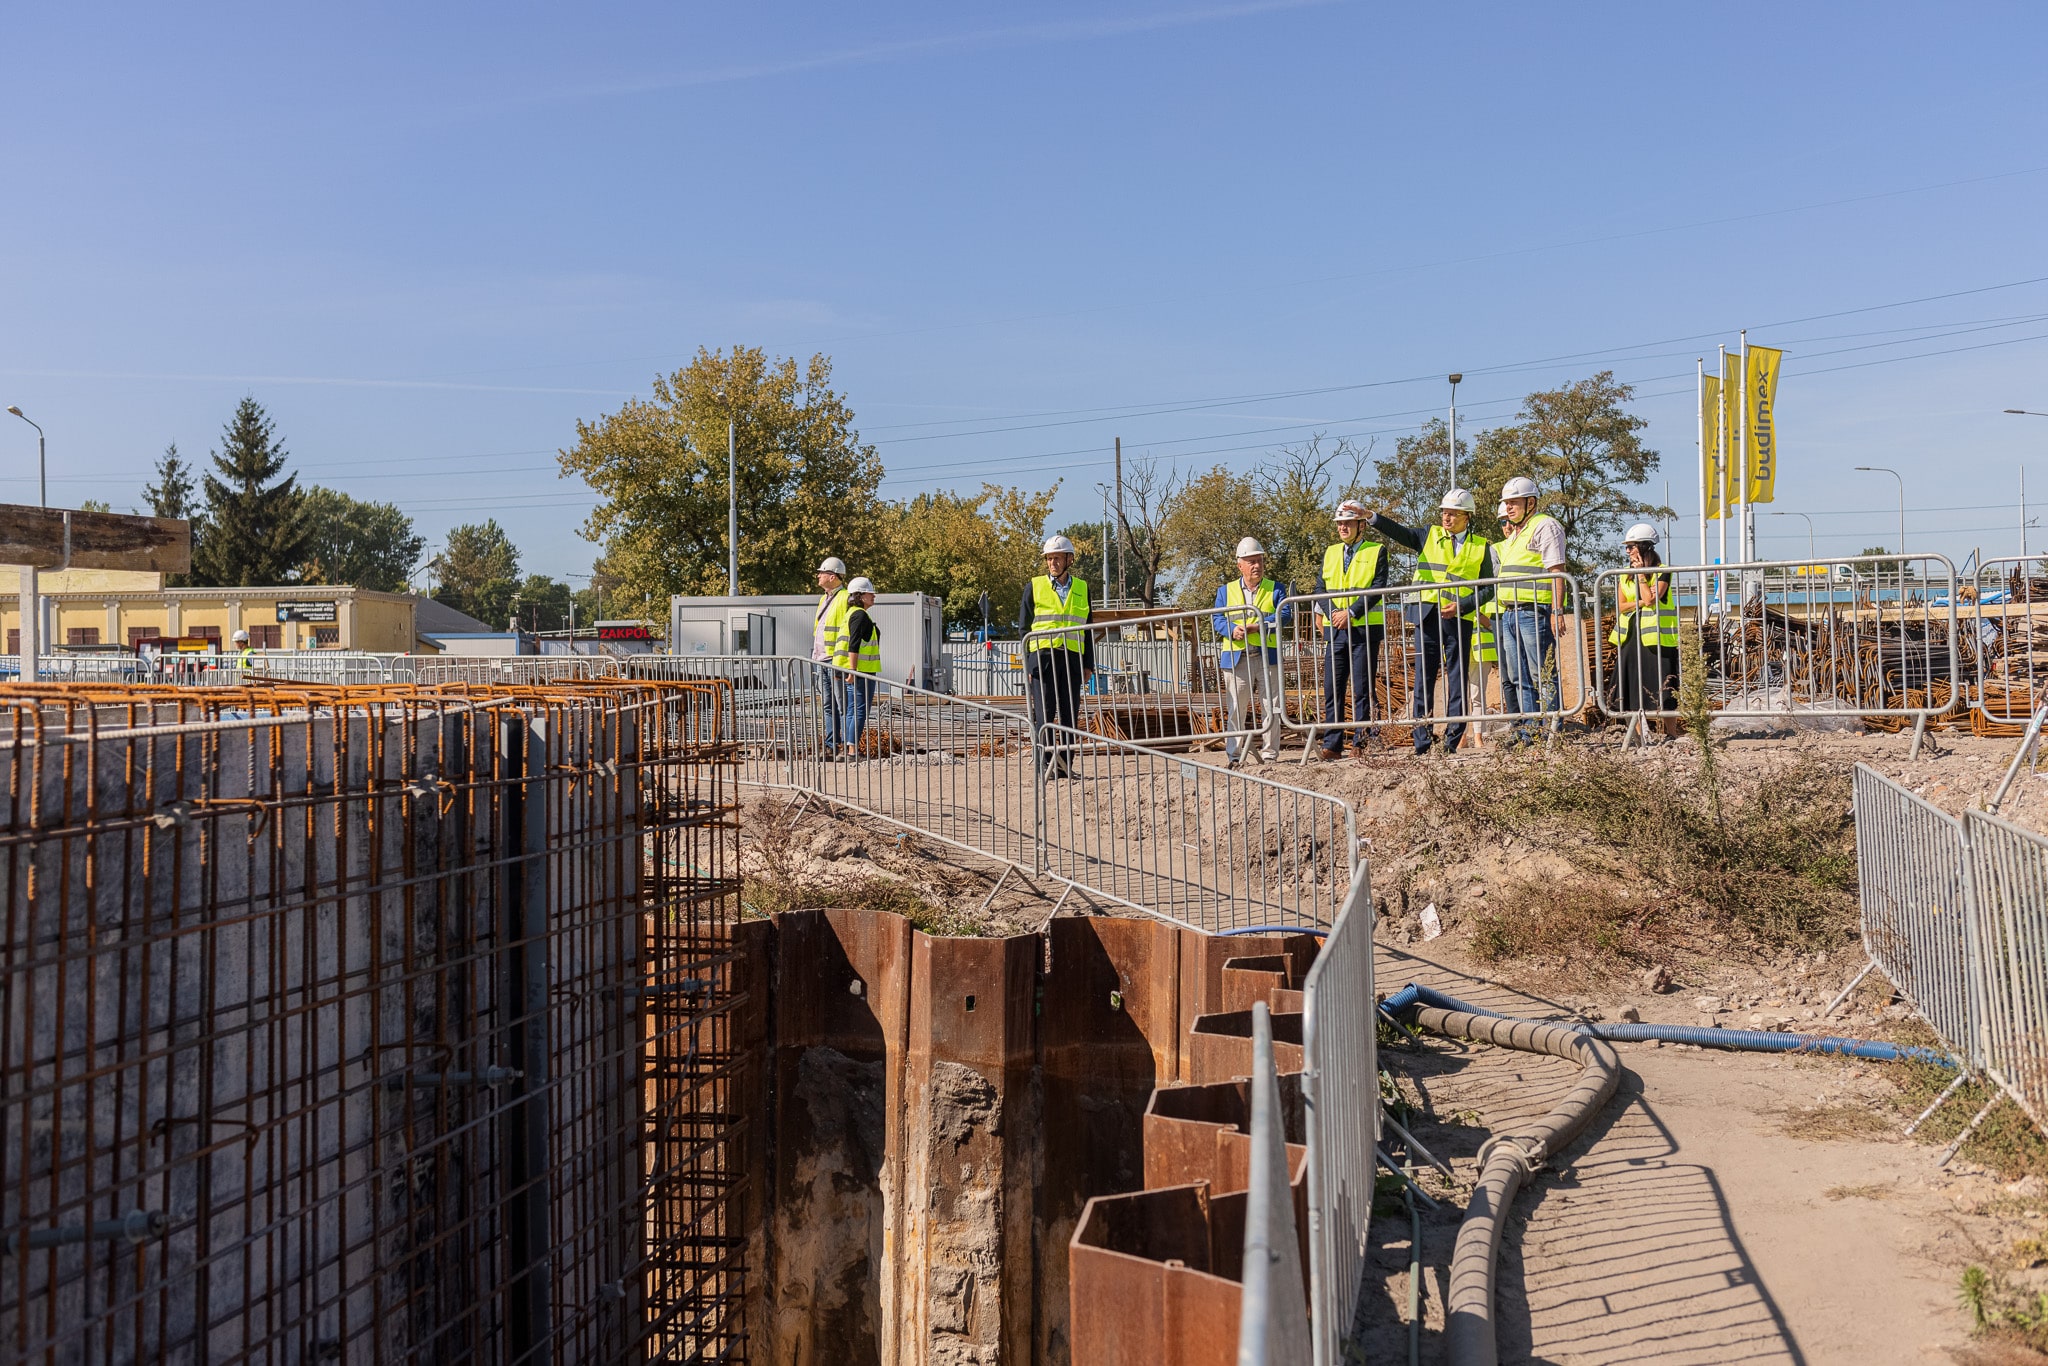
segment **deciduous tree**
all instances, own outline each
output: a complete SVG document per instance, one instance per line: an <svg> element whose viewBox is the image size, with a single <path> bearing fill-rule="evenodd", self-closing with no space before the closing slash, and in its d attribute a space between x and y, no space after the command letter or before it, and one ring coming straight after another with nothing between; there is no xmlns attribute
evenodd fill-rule
<svg viewBox="0 0 2048 1366"><path fill-rule="evenodd" d="M519 556L515 546L493 518L484 523L460 525L449 530L443 552L434 562L439 584L433 597L497 629L503 629L509 620L510 601L519 588Z"/></svg>
<svg viewBox="0 0 2048 1366"><path fill-rule="evenodd" d="M412 571L426 543L406 514L394 504L358 500L345 493L314 485L305 490L304 503L311 529L300 575L303 582L351 586L385 592L406 592Z"/></svg>

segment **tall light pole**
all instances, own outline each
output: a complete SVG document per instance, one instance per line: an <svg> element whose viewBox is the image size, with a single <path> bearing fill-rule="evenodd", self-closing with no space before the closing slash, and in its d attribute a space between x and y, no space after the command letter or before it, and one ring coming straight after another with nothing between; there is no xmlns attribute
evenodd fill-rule
<svg viewBox="0 0 2048 1366"><path fill-rule="evenodd" d="M2027 536L2028 520L2026 514L2026 500L2024 482L2024 465L2020 471L2020 520L2021 558L2025 559L2027 555ZM2005 413L2013 415L2028 415L2040 417L2048 417L2048 412L2008 408Z"/></svg>
<svg viewBox="0 0 2048 1366"><path fill-rule="evenodd" d="M1774 511L1768 515L1777 516L1798 516L1806 521L1809 532L1809 551L1810 559L1817 561L1817 552L1814 534L1814 525L1809 515L1802 512L1790 511Z"/></svg>
<svg viewBox="0 0 2048 1366"><path fill-rule="evenodd" d="M1903 557L1905 550L1905 522L1906 512L1905 493L1902 476L1895 470L1885 467L1875 467L1859 466L1853 468L1862 472L1881 472L1891 474L1899 484L1899 554Z"/></svg>
<svg viewBox="0 0 2048 1366"><path fill-rule="evenodd" d="M1458 487L1456 439L1456 389L1463 377L1461 371L1447 376L1450 387L1450 402L1448 436L1450 486L1454 489Z"/></svg>
<svg viewBox="0 0 2048 1366"><path fill-rule="evenodd" d="M728 422L729 543L729 596L739 597L737 488L736 483L736 423Z"/></svg>
<svg viewBox="0 0 2048 1366"><path fill-rule="evenodd" d="M19 676L23 681L37 681L39 677L38 657L40 652L42 626L37 567L25 565L21 574L18 601L20 623ZM9 405L6 411L22 419L38 431L39 506L47 507L45 435L40 425L27 418L19 406Z"/></svg>

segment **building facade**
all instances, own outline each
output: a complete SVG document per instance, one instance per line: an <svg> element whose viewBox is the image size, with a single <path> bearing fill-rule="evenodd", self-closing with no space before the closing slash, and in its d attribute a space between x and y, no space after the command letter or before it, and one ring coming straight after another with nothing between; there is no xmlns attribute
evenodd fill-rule
<svg viewBox="0 0 2048 1366"><path fill-rule="evenodd" d="M406 653L435 648L417 638L414 597L349 587L305 585L275 587L163 588L159 574L124 571L66 570L43 572L38 589L48 603L49 650L133 645L142 640L161 637L212 638L226 646L236 630L247 629L253 647L267 649L335 648L383 653ZM0 592L0 627L5 630L6 654L19 653L21 620L18 594Z"/></svg>

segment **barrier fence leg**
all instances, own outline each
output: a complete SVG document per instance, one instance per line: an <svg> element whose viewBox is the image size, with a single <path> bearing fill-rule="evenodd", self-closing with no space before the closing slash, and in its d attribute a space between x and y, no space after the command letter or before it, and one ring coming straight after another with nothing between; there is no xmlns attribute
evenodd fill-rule
<svg viewBox="0 0 2048 1366"><path fill-rule="evenodd" d="M1974 1133L1995 1106L2005 1099L2004 1091L1999 1091L1988 1101L1942 1153L1936 1164L1938 1168L1945 1167Z"/></svg>
<svg viewBox="0 0 2048 1366"><path fill-rule="evenodd" d="M1966 1068L1959 1073L1928 1107L1905 1128L1903 1136L1910 1137L1941 1105L1970 1079L1970 1074Z"/></svg>
<svg viewBox="0 0 2048 1366"><path fill-rule="evenodd" d="M1913 736L1908 756L1909 760L1916 760L1919 756L1926 731L1927 720L1924 713L1916 718L1913 732Z"/></svg>
<svg viewBox="0 0 2048 1366"><path fill-rule="evenodd" d="M1875 962L1868 962L1844 988L1843 988L1821 1013L1821 1018L1826 1019L1833 1013L1876 967Z"/></svg>

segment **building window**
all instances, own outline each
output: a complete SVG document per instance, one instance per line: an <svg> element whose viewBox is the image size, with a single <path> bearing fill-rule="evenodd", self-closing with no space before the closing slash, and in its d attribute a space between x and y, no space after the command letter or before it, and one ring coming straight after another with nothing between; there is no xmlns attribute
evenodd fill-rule
<svg viewBox="0 0 2048 1366"><path fill-rule="evenodd" d="M331 648L339 645L339 626L315 626L314 631L314 642L316 648Z"/></svg>
<svg viewBox="0 0 2048 1366"><path fill-rule="evenodd" d="M250 638L249 644L254 648L270 650L282 648L282 627L277 624L259 624L248 627Z"/></svg>
<svg viewBox="0 0 2048 1366"><path fill-rule="evenodd" d="M127 628L127 638L129 646L133 649L140 641L155 639L161 637L161 630L154 626L134 626Z"/></svg>
<svg viewBox="0 0 2048 1366"><path fill-rule="evenodd" d="M222 628L215 626L193 626L186 629L186 635L208 639L214 642L217 647L222 637Z"/></svg>
<svg viewBox="0 0 2048 1366"><path fill-rule="evenodd" d="M16 628L8 628L7 635L6 653L17 656L20 652L20 630Z"/></svg>
<svg viewBox="0 0 2048 1366"><path fill-rule="evenodd" d="M71 647L96 646L100 643L100 633L97 627L71 627L66 629L66 644Z"/></svg>

